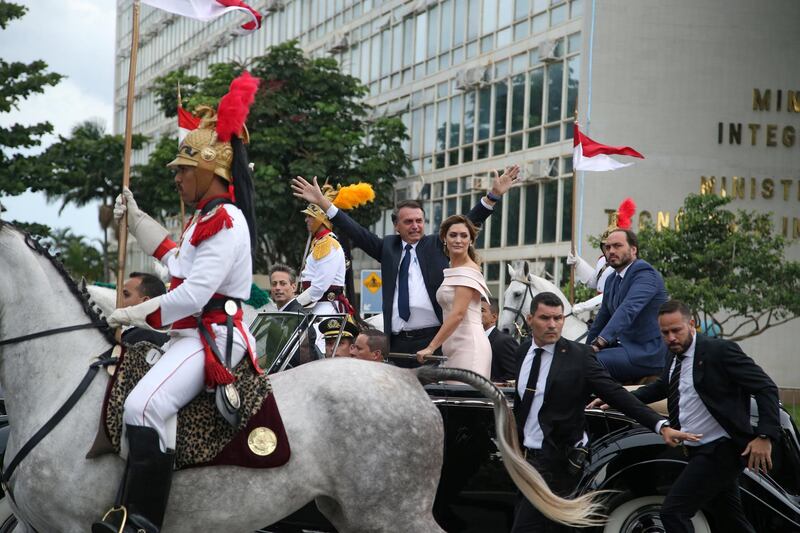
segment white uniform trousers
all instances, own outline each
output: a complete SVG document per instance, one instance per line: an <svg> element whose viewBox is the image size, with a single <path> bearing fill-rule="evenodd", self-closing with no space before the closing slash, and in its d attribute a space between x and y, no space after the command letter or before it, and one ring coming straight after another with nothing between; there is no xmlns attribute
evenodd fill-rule
<svg viewBox="0 0 800 533"><path fill-rule="evenodd" d="M175 449L177 428L177 412L205 390L205 355L198 330L175 330L170 333L171 338L165 345L166 351L135 387L125 401L123 419L125 424L154 428L158 432L162 450ZM234 368L246 354L246 345L239 331L234 328L234 339L231 360ZM226 326L213 324L212 329L221 354L225 355L227 332ZM255 346L255 341L248 331L250 346Z"/></svg>

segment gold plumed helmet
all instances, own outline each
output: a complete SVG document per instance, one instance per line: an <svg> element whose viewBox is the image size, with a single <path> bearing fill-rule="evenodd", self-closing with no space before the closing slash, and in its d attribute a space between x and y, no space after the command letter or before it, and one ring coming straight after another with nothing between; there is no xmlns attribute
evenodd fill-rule
<svg viewBox="0 0 800 533"><path fill-rule="evenodd" d="M335 188L326 182L321 189L326 198L332 202L335 206L341 209L349 210L373 201L375 197L375 193L371 185L368 183L361 182L343 187L339 186ZM301 213L308 215L315 219L319 224L324 226L329 229L332 229L332 224L323 210L315 204L309 204Z"/></svg>
<svg viewBox="0 0 800 533"><path fill-rule="evenodd" d="M315 219L318 224L315 230L319 228L319 225L325 226L328 229L332 229L332 224L325 212L316 204L311 203L300 212ZM326 182L321 189L326 198L332 202L334 202L338 191Z"/></svg>
<svg viewBox="0 0 800 533"><path fill-rule="evenodd" d="M245 145L250 141L245 122L259 86L259 79L252 77L248 72L244 72L232 81L228 92L220 99L217 110L207 106L199 106L194 112L199 121L198 127L190 132L179 146L177 157L166 166L170 167L182 166L191 166L206 171L201 173L207 177L218 176L230 184L234 181L231 170L234 157L234 151L231 144L231 138L235 136L241 139Z"/></svg>
<svg viewBox="0 0 800 533"><path fill-rule="evenodd" d="M182 166L191 166L206 170L230 183L232 182L231 169L233 158L233 150L230 142L223 142L218 139L216 128L217 120L217 113L213 108L206 106L199 106L195 112L201 119L199 127L189 132L181 144L176 158L166 165L170 167ZM242 136L245 143L249 140L246 128Z"/></svg>

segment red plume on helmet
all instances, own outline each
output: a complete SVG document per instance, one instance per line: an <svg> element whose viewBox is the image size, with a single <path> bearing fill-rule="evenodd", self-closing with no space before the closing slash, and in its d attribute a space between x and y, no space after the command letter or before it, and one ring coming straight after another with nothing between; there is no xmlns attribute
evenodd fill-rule
<svg viewBox="0 0 800 533"><path fill-rule="evenodd" d="M222 97L218 105L216 130L219 141L229 142L233 135L241 137L245 122L259 86L260 80L245 72L233 80L228 93Z"/></svg>
<svg viewBox="0 0 800 533"><path fill-rule="evenodd" d="M632 221L632 217L636 210L636 205L631 197L627 197L620 204L617 211L617 228L628 230L631 229Z"/></svg>

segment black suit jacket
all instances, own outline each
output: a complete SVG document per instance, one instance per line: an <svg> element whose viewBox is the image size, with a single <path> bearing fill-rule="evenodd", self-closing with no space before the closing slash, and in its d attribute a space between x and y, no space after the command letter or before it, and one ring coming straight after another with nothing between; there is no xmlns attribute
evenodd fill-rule
<svg viewBox="0 0 800 533"><path fill-rule="evenodd" d="M492 353L491 378L493 381L500 382L508 380L512 380L516 378L520 363L517 362L517 351L519 348L519 343L511 336L495 327L488 337L491 345Z"/></svg>
<svg viewBox="0 0 800 533"><path fill-rule="evenodd" d="M339 232L350 237L354 245L381 264L384 331L387 335L391 334L392 305L403 245L399 235L379 237L360 225L340 209L332 219ZM417 245L416 251L426 288L437 317L442 321L442 310L436 300L436 292L443 281L443 270L449 267L449 260L444 253L442 244L438 238L438 227L435 234L424 235ZM493 210L485 207L480 200L466 216L478 227L492 214Z"/></svg>
<svg viewBox="0 0 800 533"><path fill-rule="evenodd" d="M589 346L561 338L555 345L555 352L546 382L543 404L539 412L539 423L544 435L543 449L562 453L582 439L585 426L584 409L590 398L590 394L594 393L610 405L634 419L646 427L655 430L655 425L664 418L636 398L609 375ZM516 386L514 410L521 445L524 439L523 431L525 420L521 420L519 409L522 403ZM520 347L517 353L518 367L516 375L519 381L519 371L531 344L530 339Z"/></svg>
<svg viewBox="0 0 800 533"><path fill-rule="evenodd" d="M780 435L778 388L765 372L732 341L711 338L697 334L693 366L693 381L695 389L709 412L742 449L758 434L765 434L777 441ZM646 404L666 398L668 394L669 374L675 355L670 352L666 356L666 366L658 380L632 393ZM754 434L750 422L750 398L752 394L758 406L759 418L757 429Z"/></svg>

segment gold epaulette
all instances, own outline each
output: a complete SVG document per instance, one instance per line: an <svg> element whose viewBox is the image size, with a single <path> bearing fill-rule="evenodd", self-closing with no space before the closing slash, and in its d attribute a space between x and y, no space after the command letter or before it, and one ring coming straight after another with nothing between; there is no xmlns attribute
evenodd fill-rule
<svg viewBox="0 0 800 533"><path fill-rule="evenodd" d="M330 234L327 234L320 239L314 241L311 252L312 256L315 260L321 260L330 254L332 250L339 249L341 245L335 237Z"/></svg>

